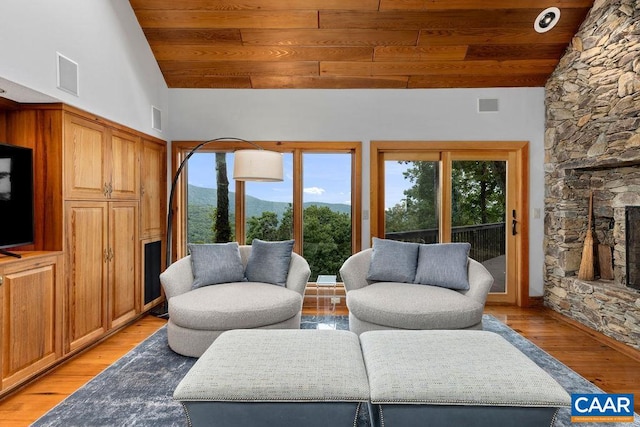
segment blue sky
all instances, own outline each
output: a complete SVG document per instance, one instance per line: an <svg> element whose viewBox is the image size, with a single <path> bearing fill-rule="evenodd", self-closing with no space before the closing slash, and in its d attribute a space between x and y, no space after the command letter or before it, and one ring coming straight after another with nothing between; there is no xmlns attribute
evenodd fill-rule
<svg viewBox="0 0 640 427"><path fill-rule="evenodd" d="M351 159L349 154L319 154L305 153L303 157L304 170L303 174L304 201L350 204L351 193L350 189ZM289 154L284 154L284 181L275 183L253 182L246 182L246 188L247 194L260 199L273 201L292 202L292 186L293 156ZM215 167L215 153L197 153L190 158L188 166L189 183L196 186L211 188L216 188ZM402 191L408 186L402 177L402 171L406 169L407 165L400 165L396 162L387 162L386 197L386 207L393 205L403 198ZM230 191L235 192L235 181L231 178L233 174L233 155L227 155L227 169Z"/></svg>

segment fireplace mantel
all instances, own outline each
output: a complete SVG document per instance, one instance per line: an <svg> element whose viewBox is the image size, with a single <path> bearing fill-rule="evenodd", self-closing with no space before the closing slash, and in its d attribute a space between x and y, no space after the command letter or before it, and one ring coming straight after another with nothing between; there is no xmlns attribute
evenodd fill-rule
<svg viewBox="0 0 640 427"><path fill-rule="evenodd" d="M587 159L573 160L558 164L558 168L565 170L588 171L592 171L621 168L630 167L636 167L640 166L640 158L636 159L624 160L617 158L615 159L600 160L595 163Z"/></svg>

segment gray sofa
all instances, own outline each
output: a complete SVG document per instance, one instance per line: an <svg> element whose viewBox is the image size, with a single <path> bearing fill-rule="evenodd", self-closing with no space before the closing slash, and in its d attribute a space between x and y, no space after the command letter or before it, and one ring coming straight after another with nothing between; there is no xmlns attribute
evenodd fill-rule
<svg viewBox="0 0 640 427"><path fill-rule="evenodd" d="M453 290L438 286L419 284L367 280L373 249L369 248L353 255L344 262L340 272L346 291L346 299L349 312L349 329L358 334L373 330L398 329L419 330L442 329L482 329L482 316L487 296L494 279L484 266L475 260L468 258L467 270L469 286L469 290Z"/></svg>
<svg viewBox="0 0 640 427"><path fill-rule="evenodd" d="M193 289L194 275L192 269L191 256L187 256L170 265L159 277L168 302L169 319L168 324L168 342L173 351L186 356L199 358L220 334L226 330L262 328L299 329L304 292L310 273L309 265L305 259L296 253L292 253L285 286L280 286L268 283L245 281L217 284ZM251 252L252 246L239 246L242 263L246 266Z"/></svg>

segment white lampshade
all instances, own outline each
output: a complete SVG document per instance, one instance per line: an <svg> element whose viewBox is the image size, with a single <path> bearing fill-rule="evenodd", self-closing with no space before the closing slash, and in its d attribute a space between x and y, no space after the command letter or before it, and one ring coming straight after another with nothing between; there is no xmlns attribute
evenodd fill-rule
<svg viewBox="0 0 640 427"><path fill-rule="evenodd" d="M265 150L258 150L248 149L246 150L239 150L234 152L234 170L233 179L241 181L265 181L270 182L283 181L283 157L281 153Z"/></svg>

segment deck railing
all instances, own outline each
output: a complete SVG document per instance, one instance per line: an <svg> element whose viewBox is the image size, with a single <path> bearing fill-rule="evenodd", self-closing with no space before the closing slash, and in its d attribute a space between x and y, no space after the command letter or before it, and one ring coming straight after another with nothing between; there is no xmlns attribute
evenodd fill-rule
<svg viewBox="0 0 640 427"><path fill-rule="evenodd" d="M470 226L464 226L452 227L452 242L468 242L471 244L470 257L480 262L505 254L505 223L493 223ZM438 243L438 229L426 229L401 232L391 232L385 234L385 238L389 239L409 242L426 243Z"/></svg>

